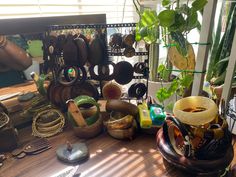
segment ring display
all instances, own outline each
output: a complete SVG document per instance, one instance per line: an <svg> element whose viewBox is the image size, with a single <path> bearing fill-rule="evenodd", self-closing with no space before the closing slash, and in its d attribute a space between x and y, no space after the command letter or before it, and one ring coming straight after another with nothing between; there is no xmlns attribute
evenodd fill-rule
<svg viewBox="0 0 236 177"><path fill-rule="evenodd" d="M81 94L76 92L87 92L87 89L80 89L80 87L85 87L84 81L92 82L98 91L98 98L104 98L102 91L105 81L110 81L115 80L117 84L124 85L128 84L135 79L138 83L143 79L147 81L149 70L148 66L149 60L149 50L142 45L139 46L135 38L135 31L136 23L122 23L120 24L79 24L53 25L48 27L49 32L45 34L45 38L43 42L43 46L45 62L44 69L45 73L50 72L50 77L55 83L59 83L65 87L72 86L72 88L63 89L63 93L61 96L61 102L65 102L66 99L70 97L70 99ZM129 97L126 89L122 89L122 99L125 100L135 99L135 97ZM144 93L140 86L136 91L136 97L141 100ZM119 29L114 31L109 36L107 32L108 28ZM129 57L133 57L134 61L128 61ZM135 72L134 69L134 63L139 63L135 65ZM77 87L77 84L81 85ZM71 97L69 96L71 91Z"/></svg>

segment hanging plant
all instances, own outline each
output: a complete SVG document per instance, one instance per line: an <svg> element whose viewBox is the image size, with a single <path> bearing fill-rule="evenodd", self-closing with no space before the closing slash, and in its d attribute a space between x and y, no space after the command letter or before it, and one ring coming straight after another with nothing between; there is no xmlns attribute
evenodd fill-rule
<svg viewBox="0 0 236 177"><path fill-rule="evenodd" d="M162 4L163 10L157 13L155 10L145 9L141 12L138 9L137 5L139 5L138 1L133 0L135 6L139 15L140 19L138 23L136 29L136 41L143 40L148 44L157 43L164 43L164 46L167 47L168 52L167 61L167 65L160 65L157 71L162 81L169 81L172 69L171 65L175 66L181 72L172 82L169 88L162 87L156 94L157 99L162 103L176 92L182 95L186 89L192 84L193 78L193 74L195 67L195 56L192 45L188 41L187 34L192 30L196 28L200 28L201 26L198 20L198 12L201 12L208 1L206 0L194 0L191 4L188 0L183 3L179 0L162 0ZM160 28L162 33L161 38L159 37L157 32Z"/></svg>

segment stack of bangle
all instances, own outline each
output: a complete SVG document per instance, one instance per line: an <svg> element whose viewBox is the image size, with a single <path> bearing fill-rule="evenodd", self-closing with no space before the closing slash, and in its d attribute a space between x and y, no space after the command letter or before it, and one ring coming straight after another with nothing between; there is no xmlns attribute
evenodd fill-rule
<svg viewBox="0 0 236 177"><path fill-rule="evenodd" d="M36 115L33 119L32 128L32 132L34 136L41 137L50 137L62 131L63 127L64 127L65 119L61 112L55 109L47 109L36 114Z"/></svg>
<svg viewBox="0 0 236 177"><path fill-rule="evenodd" d="M191 126L181 123L178 119L174 117L168 116L165 121L163 125L163 130L164 134L163 135L166 141L172 149L174 151L178 154L189 158L204 159L213 159L219 157L223 154L225 149L229 147L231 143L231 137L227 124L226 120L218 117L218 122L212 122L206 125L201 127Z"/></svg>
<svg viewBox="0 0 236 177"><path fill-rule="evenodd" d="M110 119L106 121L104 121L104 124L106 127L109 135L117 139L128 139L132 140L135 132L135 117L138 113L138 109L137 106L127 102L119 100L108 100L106 104L106 110L107 112L111 112L110 115Z"/></svg>
<svg viewBox="0 0 236 177"><path fill-rule="evenodd" d="M192 149L190 140L189 133L185 126L177 119L173 117L169 116L167 118L166 116L166 121L164 122L163 127L164 137L166 141L175 152L180 155L185 155L183 156L189 157L193 156L191 149ZM182 141L180 142L175 142L177 141ZM178 143L180 144L177 144Z"/></svg>

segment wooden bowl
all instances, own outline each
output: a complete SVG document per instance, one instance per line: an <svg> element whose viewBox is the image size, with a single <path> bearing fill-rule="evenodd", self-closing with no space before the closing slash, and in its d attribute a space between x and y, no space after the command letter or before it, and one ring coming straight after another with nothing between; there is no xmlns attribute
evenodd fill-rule
<svg viewBox="0 0 236 177"><path fill-rule="evenodd" d="M108 129L108 134L113 137L117 139L128 139L132 140L135 132L135 129L133 125L132 126L126 129Z"/></svg>
<svg viewBox="0 0 236 177"><path fill-rule="evenodd" d="M109 119L108 121L104 121L104 125L105 125L107 129L111 130L112 129L124 129L128 128L132 126L133 120L134 119L132 115L127 115L123 116L123 114L121 117L117 119L113 118L114 119ZM112 112L113 115L118 113L116 112Z"/></svg>
<svg viewBox="0 0 236 177"><path fill-rule="evenodd" d="M102 116L100 115L98 120L93 124L89 126L83 127L73 127L74 132L77 137L87 139L92 138L96 136L101 133L102 129L103 129Z"/></svg>
<svg viewBox="0 0 236 177"><path fill-rule="evenodd" d="M173 166L191 173L200 175L202 174L206 176L219 176L214 174L216 174L221 171L222 172L227 168L232 161L234 156L233 148L231 145L229 148L225 149L225 154L221 157L216 159L210 160L199 160L182 156L176 153L171 146L167 142L164 136L163 129L161 128L156 135L157 147L160 153L163 157L166 160Z"/></svg>

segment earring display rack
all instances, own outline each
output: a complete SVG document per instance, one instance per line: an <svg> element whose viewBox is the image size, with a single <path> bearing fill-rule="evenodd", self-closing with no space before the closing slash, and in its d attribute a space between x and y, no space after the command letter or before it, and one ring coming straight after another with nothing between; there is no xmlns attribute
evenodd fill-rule
<svg viewBox="0 0 236 177"><path fill-rule="evenodd" d="M146 99L148 94L148 84L149 70L148 66L149 60L149 53L148 49L144 49L145 47L135 41L135 35L134 33L136 25L135 23L124 23L120 24L77 24L55 25L49 26L45 34L43 45L44 51L44 73L51 72L53 77L54 85L64 85L65 87L79 85L83 88L83 83L92 81L98 85L99 98L102 98L102 89L104 80L113 82L114 80L125 87L131 87L132 85L135 93L129 94L130 90L124 92L121 99L128 100L139 100ZM81 45L76 49L81 51L79 52L73 51L74 44L69 45L68 38L72 38L72 43L80 37L82 37L76 42L85 41L86 46ZM85 58L86 61L75 63L76 59L75 55ZM61 75L63 75L65 82L60 82ZM92 45L96 43L100 43L100 48ZM93 41L94 37L100 36L96 42ZM82 52L85 47L88 52L85 54ZM139 85L142 85L141 90L139 90ZM102 55L101 60L97 59ZM94 46L97 50L92 50ZM67 73L72 72L72 76ZM88 59L94 57L94 60ZM113 77L104 77L108 75ZM129 76L131 80L127 80ZM101 72L103 77L100 76Z"/></svg>

